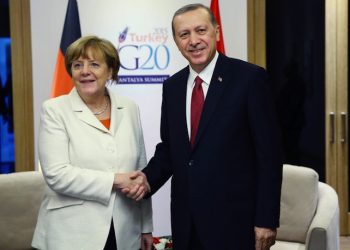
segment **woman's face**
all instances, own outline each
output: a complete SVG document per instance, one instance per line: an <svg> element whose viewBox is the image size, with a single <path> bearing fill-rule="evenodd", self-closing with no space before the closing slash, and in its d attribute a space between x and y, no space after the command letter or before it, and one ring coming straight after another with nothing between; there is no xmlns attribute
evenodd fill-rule
<svg viewBox="0 0 350 250"><path fill-rule="evenodd" d="M84 98L96 97L105 94L105 85L107 80L111 79L112 75L112 69L108 68L108 67L101 53L96 53L96 51L90 48L87 48L86 58L81 56L77 59L72 62L72 78L74 82L76 88L79 94Z"/></svg>

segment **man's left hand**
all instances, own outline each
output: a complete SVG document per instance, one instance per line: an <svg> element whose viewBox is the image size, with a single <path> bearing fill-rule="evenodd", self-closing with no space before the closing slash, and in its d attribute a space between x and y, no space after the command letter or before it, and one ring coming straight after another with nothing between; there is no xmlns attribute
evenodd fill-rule
<svg viewBox="0 0 350 250"><path fill-rule="evenodd" d="M277 233L275 229L264 228L258 227L256 227L254 228L255 232L255 250L269 250L271 246L275 244L276 235Z"/></svg>

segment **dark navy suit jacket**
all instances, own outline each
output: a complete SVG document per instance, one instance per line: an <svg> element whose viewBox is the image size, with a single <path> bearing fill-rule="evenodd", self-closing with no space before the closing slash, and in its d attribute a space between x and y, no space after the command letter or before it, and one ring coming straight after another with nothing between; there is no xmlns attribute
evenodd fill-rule
<svg viewBox="0 0 350 250"><path fill-rule="evenodd" d="M186 92L189 67L183 69L164 82L161 118L161 141L157 146L154 156L144 170L154 194L172 175L171 188L171 213L172 233L175 250L185 250L189 241L191 224L195 226L197 233L207 250L219 249L250 250L254 249L254 226L273 228L279 227L280 195L282 176L282 157L279 133L272 98L270 93L265 70L257 66L235 59L229 58L220 54L217 61L207 94L194 147L190 146L186 120Z"/></svg>

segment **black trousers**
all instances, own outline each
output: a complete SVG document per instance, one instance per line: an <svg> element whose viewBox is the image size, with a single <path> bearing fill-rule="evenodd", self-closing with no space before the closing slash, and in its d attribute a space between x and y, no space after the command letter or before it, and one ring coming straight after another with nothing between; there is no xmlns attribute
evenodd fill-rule
<svg viewBox="0 0 350 250"><path fill-rule="evenodd" d="M190 239L189 248L188 246L187 250L204 250L204 248L198 236L197 231L193 223L192 223L190 235Z"/></svg>
<svg viewBox="0 0 350 250"><path fill-rule="evenodd" d="M105 245L104 250L117 250L115 234L113 222L113 220L112 220L110 229L108 237Z"/></svg>

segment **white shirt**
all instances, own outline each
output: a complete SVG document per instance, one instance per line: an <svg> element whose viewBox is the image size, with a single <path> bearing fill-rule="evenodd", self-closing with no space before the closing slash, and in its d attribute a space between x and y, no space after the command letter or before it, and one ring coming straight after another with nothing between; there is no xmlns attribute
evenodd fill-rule
<svg viewBox="0 0 350 250"><path fill-rule="evenodd" d="M218 58L218 54L217 50L214 57L212 60L199 74L192 69L191 66L189 67L190 71L187 83L186 107L186 118L189 137L190 139L191 131L191 101L193 88L195 84L194 79L198 76L203 80L202 87L204 94L204 98L206 98L210 83L214 70Z"/></svg>

